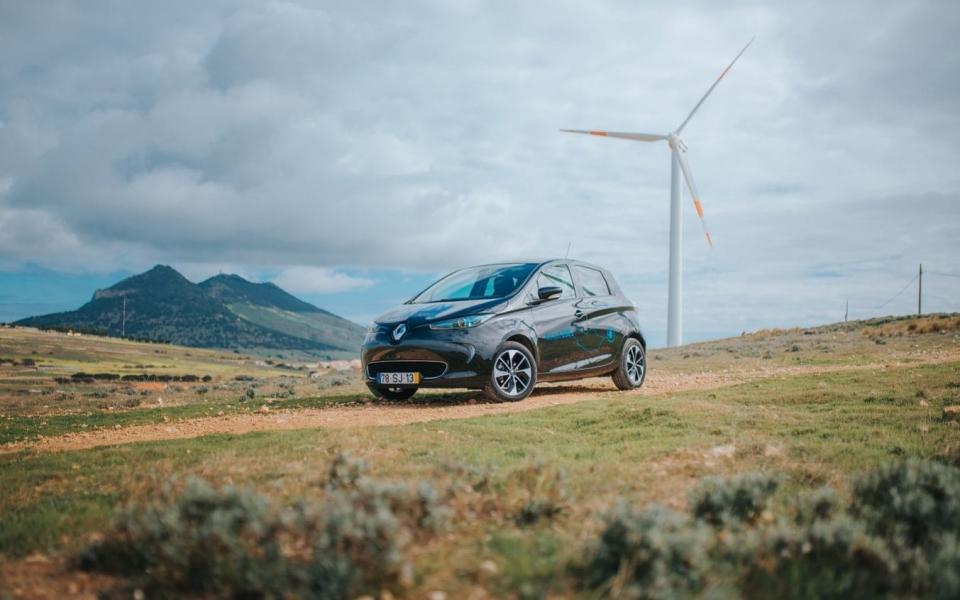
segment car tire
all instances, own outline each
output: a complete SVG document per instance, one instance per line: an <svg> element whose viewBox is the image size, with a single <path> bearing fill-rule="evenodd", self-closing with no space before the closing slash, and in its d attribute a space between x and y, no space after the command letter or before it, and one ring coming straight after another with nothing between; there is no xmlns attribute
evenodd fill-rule
<svg viewBox="0 0 960 600"><path fill-rule="evenodd" d="M382 386L371 384L367 384L370 390L377 399L381 399L389 401L402 401L407 400L413 396L419 388L415 387L394 387Z"/></svg>
<svg viewBox="0 0 960 600"><path fill-rule="evenodd" d="M617 388L624 391L640 388L645 380L646 371L645 352L641 343L636 338L627 338L622 348L618 368L613 374L612 379Z"/></svg>
<svg viewBox="0 0 960 600"><path fill-rule="evenodd" d="M492 399L503 402L514 402L524 400L533 390L537 381L537 364L532 354L524 345L514 342L504 342L494 355L491 371L488 382L484 389L485 394Z"/></svg>

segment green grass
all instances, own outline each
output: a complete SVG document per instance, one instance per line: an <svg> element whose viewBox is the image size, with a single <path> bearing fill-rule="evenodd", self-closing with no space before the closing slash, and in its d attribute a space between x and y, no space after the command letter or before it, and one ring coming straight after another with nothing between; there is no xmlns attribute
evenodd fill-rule
<svg viewBox="0 0 960 600"><path fill-rule="evenodd" d="M241 399L239 393L235 399L221 398L202 401L191 404L163 407L154 406L125 410L110 411L98 410L79 413L37 416L18 416L0 417L0 444L36 439L39 435L52 436L102 429L141 425L157 424L173 421L216 416L221 412L225 415L253 413L269 401L261 398ZM272 410L322 408L338 405L360 403L370 395L361 393L276 399L271 397L268 405Z"/></svg>
<svg viewBox="0 0 960 600"><path fill-rule="evenodd" d="M54 454L25 449L0 455L0 562L38 551L69 557L94 533L102 532L119 506L151 496L168 482L196 474L214 482L246 485L276 499L309 498L321 492L331 460L339 450L369 459L374 476L407 481L426 480L442 491L458 480L487 481L499 513L491 514L484 505L463 507L453 532L416 551L417 591L444 589L457 598L479 585L495 596L543 597L545 593L565 594L563 568L586 537L596 533L600 516L619 497L640 505L655 501L682 510L691 487L701 476L760 470L784 474L778 503L826 483L847 494L849 476L891 460L921 456L960 465L960 426L940 420L943 405L960 404L960 362L918 365L916 360L939 352L957 352L956 334L888 336L880 345L846 324L816 330L777 332L651 352L651 371L676 375L742 370L745 374L766 367L857 366L857 370L778 376L720 388L640 396L606 392L583 393L581 403L526 412L380 428L288 430L139 443ZM303 372L273 369L236 354L90 338L67 338L17 329L0 336L0 356L33 357L48 370L4 367L0 375L0 443L99 429L187 421L201 417L255 412L269 400L270 409L307 409L362 402L369 397L360 383L323 390ZM570 504L558 518L532 527L518 527L511 514L524 491L515 476L534 458L564 472ZM78 371L212 374L209 393L200 395L189 385L169 389L144 396L144 405L124 409L125 390L112 384L54 385L52 377ZM414 397L421 404L458 403L472 395L435 392ZM49 395L20 393L35 387L58 391ZM239 401L248 386L257 388L255 399ZM233 380L240 374L256 376L255 384ZM111 394L104 400L92 395L100 390ZM295 397L286 397L295 383Z"/></svg>
<svg viewBox="0 0 960 600"><path fill-rule="evenodd" d="M521 413L393 427L346 430L301 430L142 443L57 454L16 453L0 456L0 552L17 557L36 549L51 551L74 546L72 541L104 526L110 513L119 505L173 477L196 473L216 481L250 484L272 495L291 496L307 493L324 475L333 452L343 449L372 460L375 474L399 478L438 478L459 464L487 468L497 478L534 457L567 470L573 507L570 525L576 527L618 495L642 502L683 503L687 489L697 477L718 472L771 469L787 474L787 490L823 484L890 459L913 455L958 461L958 429L940 421L940 406L957 401L958 363L915 367L777 378L712 390L629 398L603 393L594 401ZM495 554L510 555L510 544L542 543L526 539L487 548ZM714 456L711 449L733 444L734 456ZM133 411L154 420L159 412ZM921 406L916 396L922 391L929 406ZM534 573L537 565L517 567ZM182 407L184 417L196 407Z"/></svg>

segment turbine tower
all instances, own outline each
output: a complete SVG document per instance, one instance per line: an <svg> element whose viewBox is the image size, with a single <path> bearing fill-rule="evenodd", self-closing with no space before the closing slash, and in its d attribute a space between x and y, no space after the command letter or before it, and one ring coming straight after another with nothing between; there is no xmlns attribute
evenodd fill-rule
<svg viewBox="0 0 960 600"><path fill-rule="evenodd" d="M687 147L680 135L695 114L736 62L753 42L752 38L722 72L682 123L673 132L665 134L656 134L587 130L560 129L563 132L576 133L646 142L666 141L671 151L671 180L669 277L667 343L669 347L679 346L682 342L682 227L681 188L679 178L681 171L692 196L694 207L700 219L708 245L712 248L712 240L705 223L703 210L686 155Z"/></svg>

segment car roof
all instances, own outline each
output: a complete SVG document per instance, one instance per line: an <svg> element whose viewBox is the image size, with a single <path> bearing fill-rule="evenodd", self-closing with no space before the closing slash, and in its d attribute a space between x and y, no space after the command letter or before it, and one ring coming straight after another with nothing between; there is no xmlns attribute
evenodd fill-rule
<svg viewBox="0 0 960 600"><path fill-rule="evenodd" d="M477 265L474 266L488 266L514 264L535 264L539 267L554 262L564 262L572 265L575 264L594 268L605 271L606 269L598 265L577 259L571 258L534 258L528 259L505 260Z"/></svg>

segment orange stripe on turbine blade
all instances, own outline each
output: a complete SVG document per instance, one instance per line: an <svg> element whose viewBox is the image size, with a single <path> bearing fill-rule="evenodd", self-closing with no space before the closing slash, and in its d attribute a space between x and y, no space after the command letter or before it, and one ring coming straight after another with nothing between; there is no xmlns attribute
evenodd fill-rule
<svg viewBox="0 0 960 600"><path fill-rule="evenodd" d="M589 133L590 135L601 136L608 136L607 132L603 131L590 131Z"/></svg>
<svg viewBox="0 0 960 600"><path fill-rule="evenodd" d="M700 202L698 198L694 198L694 203L696 211L699 217L702 219L704 218L704 215L702 207Z"/></svg>

